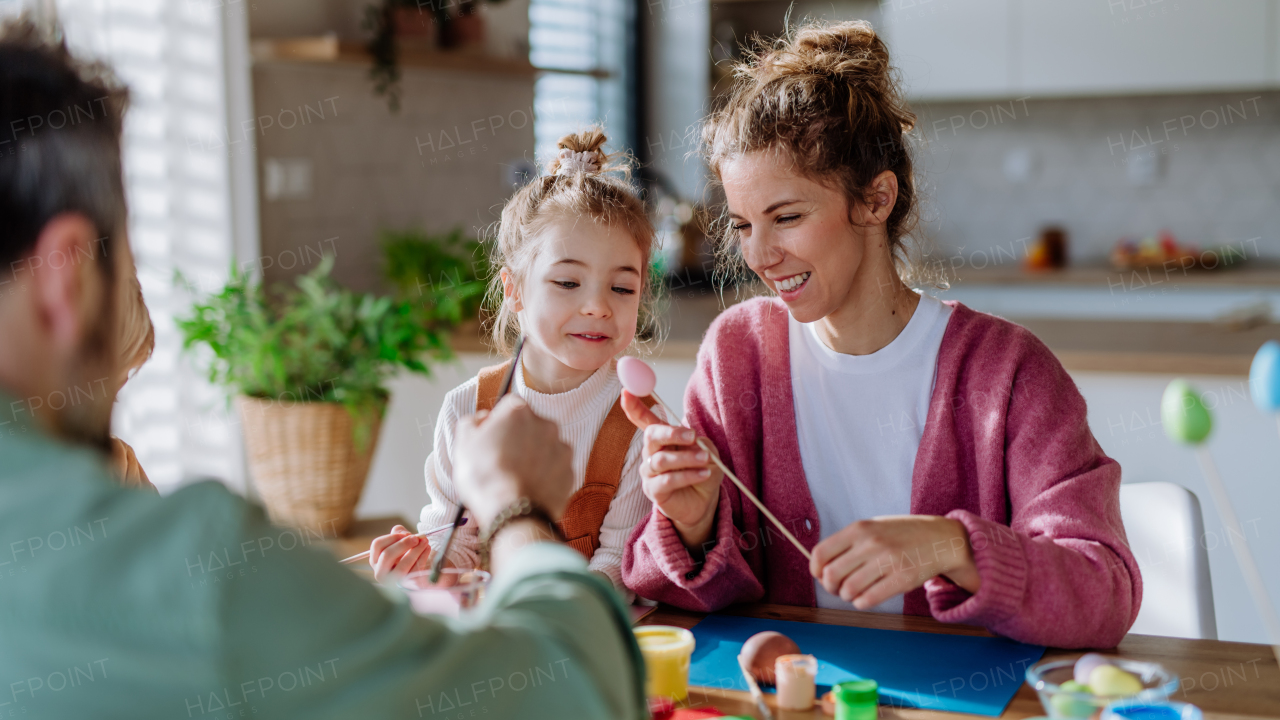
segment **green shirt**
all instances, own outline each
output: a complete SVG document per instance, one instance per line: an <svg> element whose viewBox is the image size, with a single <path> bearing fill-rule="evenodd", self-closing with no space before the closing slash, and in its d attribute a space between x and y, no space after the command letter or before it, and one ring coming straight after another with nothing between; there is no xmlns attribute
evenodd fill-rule
<svg viewBox="0 0 1280 720"><path fill-rule="evenodd" d="M565 547L544 542L523 548L491 586L485 604L460 620L424 618L335 562L313 535L269 525L262 512L212 481L191 485L163 498L116 485L97 453L53 440L11 413L11 397L0 397L0 718L353 718L505 718L574 720L646 717L641 656L631 636L629 618L611 586L589 573L581 556Z"/></svg>

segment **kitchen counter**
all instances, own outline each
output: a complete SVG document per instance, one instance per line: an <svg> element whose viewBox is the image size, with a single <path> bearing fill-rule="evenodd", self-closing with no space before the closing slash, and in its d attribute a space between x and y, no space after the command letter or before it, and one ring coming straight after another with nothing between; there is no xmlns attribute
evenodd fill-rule
<svg viewBox="0 0 1280 720"><path fill-rule="evenodd" d="M1198 269L1184 269L1172 261L1168 266L1119 270L1105 264L1080 264L1058 269L1028 270L1016 264L980 267L965 264L965 258L958 258L959 267L950 268L945 260L936 261L933 265L955 286L977 285L1028 286L1061 285L1090 286L1121 290L1166 285L1177 285L1190 288L1280 288L1280 264L1255 260L1233 267L1212 270Z"/></svg>
<svg viewBox="0 0 1280 720"><path fill-rule="evenodd" d="M1245 329L1233 329L1224 323L1141 320L1009 318L1028 328L1050 348L1068 370L1090 372L1247 376L1254 353L1262 343L1271 339L1280 340L1280 324L1269 322ZM756 289L746 290L737 298L730 289L722 299L709 290L685 290L673 292L665 316L669 331L664 342L653 346L653 357L658 359L693 360L706 329L723 308L760 291ZM482 353L487 350L474 326L455 335L455 350Z"/></svg>

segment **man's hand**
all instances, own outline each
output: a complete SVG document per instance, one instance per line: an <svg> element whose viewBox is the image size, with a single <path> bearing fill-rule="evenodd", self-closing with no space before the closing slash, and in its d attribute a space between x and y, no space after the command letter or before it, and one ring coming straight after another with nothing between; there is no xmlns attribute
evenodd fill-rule
<svg viewBox="0 0 1280 720"><path fill-rule="evenodd" d="M461 499L481 529L488 528L497 515L521 497L528 497L534 504L558 520L566 508L573 484L571 448L560 440L556 423L537 417L524 401L514 394L502 397L491 412L482 411L457 423L454 480Z"/></svg>
<svg viewBox="0 0 1280 720"><path fill-rule="evenodd" d="M942 575L969 592L976 593L981 583L973 558L967 531L959 521L937 516L905 515L879 517L855 522L820 542L813 550L810 571L827 591L863 610L921 586L932 577Z"/></svg>

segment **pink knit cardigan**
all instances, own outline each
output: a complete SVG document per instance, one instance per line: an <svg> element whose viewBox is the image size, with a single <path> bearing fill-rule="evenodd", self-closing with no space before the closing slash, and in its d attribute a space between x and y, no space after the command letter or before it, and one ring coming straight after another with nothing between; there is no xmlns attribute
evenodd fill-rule
<svg viewBox="0 0 1280 720"><path fill-rule="evenodd" d="M938 353L935 385L912 476L911 514L942 515L959 521L967 528L982 586L975 595L938 576L904 597L904 613L981 626L1019 641L1067 648L1115 646L1131 626L1141 605L1141 578L1127 543L1119 508L1120 467L1102 452L1087 425L1085 400L1053 354L1025 328L953 302L953 310ZM807 548L821 539L818 514L808 489L798 444L790 372L787 309L778 299L753 299L730 308L714 322L702 344L685 403L687 423L716 444L724 460ZM714 611L732 603L758 601L814 607L814 581L804 557L727 481L721 485L715 541L699 570L671 524L657 509L636 527L623 557L622 575L626 586L642 596L694 611Z"/></svg>

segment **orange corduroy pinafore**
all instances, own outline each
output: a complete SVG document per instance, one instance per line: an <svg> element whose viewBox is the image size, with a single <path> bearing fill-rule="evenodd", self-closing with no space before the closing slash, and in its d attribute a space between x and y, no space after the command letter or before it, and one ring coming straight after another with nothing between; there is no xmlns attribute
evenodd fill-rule
<svg viewBox="0 0 1280 720"><path fill-rule="evenodd" d="M568 545L590 560L599 546L600 529L620 483L627 453L636 429L623 412L620 397L609 411L596 437L587 463L584 486L571 497L563 517L557 524ZM478 375L477 411L491 409L496 403L503 379L510 365L508 362L482 369ZM652 408L654 401L646 396L643 401Z"/></svg>

